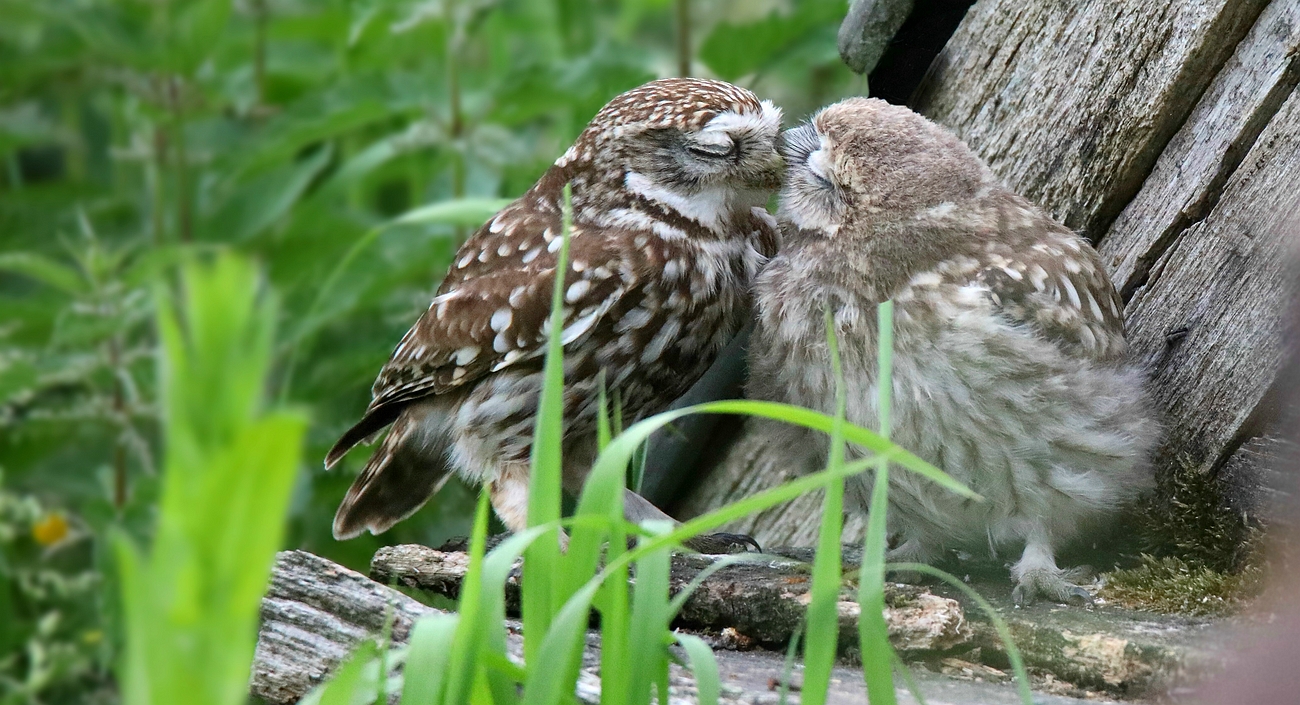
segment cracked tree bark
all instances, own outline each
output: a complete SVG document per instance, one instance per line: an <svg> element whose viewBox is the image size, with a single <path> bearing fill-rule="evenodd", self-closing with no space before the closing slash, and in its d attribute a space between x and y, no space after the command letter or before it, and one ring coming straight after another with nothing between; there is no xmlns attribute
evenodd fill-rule
<svg viewBox="0 0 1300 705"><path fill-rule="evenodd" d="M1243 465L1260 462L1251 440L1271 431L1277 415L1273 391L1281 354L1279 323L1289 285L1287 275L1300 209L1300 4L1292 0L1084 0L1070 4L1043 0L981 0L973 6L911 100L917 110L955 131L1012 187L1096 243L1126 301L1126 321L1135 359L1150 369L1150 389L1167 433L1154 462L1161 477L1187 472L1211 477L1227 466L1237 478L1259 477ZM788 479L794 469L778 465L761 423L750 423L677 510L684 518ZM763 543L806 544L816 535L817 497L804 497L728 528L749 533Z"/></svg>

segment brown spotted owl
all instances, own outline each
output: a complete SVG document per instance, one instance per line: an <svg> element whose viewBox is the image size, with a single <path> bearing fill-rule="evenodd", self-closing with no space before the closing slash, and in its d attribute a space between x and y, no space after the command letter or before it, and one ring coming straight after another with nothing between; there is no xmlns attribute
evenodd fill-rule
<svg viewBox="0 0 1300 705"><path fill-rule="evenodd" d="M788 170L778 213L784 244L755 282L758 321L750 345L750 396L833 412L835 395L824 326L824 307L830 306L842 355L849 421L877 428L877 304L891 298L895 303L891 431L894 440L984 496L985 502L967 500L904 470L891 473L889 526L899 541L889 560L929 562L951 548L1024 551L1011 570L1018 602L1042 596L1059 601L1088 597L1054 561L1057 548L1084 537L1152 482L1145 457L1154 432L1140 374L1127 364L1121 301L1093 247L1001 183L974 153L949 132L906 108L860 97L832 105L786 135L784 150ZM859 475L848 485L849 504L866 511L872 480ZM810 455L799 462L824 462Z"/></svg>
<svg viewBox="0 0 1300 705"><path fill-rule="evenodd" d="M344 498L334 520L333 535L343 540L367 530L378 534L414 512L455 473L468 482L487 485L496 514L511 531L525 527L530 449L541 388L544 352L551 334L561 336L564 349L564 487L570 493L578 491L595 457L599 380L621 398L624 421L629 423L665 408L701 375L750 315L749 287L760 266L776 250L778 230L763 206L779 184L783 165L778 150L781 111L744 89L721 81L664 78L613 98L532 188L486 223L460 248L427 311L403 337L373 385L373 398L363 418L338 441L325 460L327 469L360 442L393 425ZM573 223L564 289L563 328L552 332L549 319L561 233L562 190L571 183ZM630 492L626 498L628 519L665 518L661 511Z"/></svg>

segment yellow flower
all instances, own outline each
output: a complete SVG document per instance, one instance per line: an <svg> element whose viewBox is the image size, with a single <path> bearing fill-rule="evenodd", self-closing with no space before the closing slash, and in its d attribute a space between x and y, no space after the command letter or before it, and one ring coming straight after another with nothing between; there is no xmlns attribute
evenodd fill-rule
<svg viewBox="0 0 1300 705"><path fill-rule="evenodd" d="M68 536L70 526L67 520L61 512L52 512L34 523L32 530L32 535L36 542L47 547L58 543Z"/></svg>

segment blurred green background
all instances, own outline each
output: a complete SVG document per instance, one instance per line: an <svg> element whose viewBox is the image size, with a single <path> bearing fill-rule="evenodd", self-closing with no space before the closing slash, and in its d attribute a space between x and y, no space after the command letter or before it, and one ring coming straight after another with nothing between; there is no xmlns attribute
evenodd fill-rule
<svg viewBox="0 0 1300 705"><path fill-rule="evenodd" d="M337 471L324 473L318 460L368 403L370 383L402 334L424 309L459 241L504 198L524 192L610 97L653 78L688 73L736 81L784 107L789 125L821 105L865 90L865 82L840 64L834 43L845 0L452 0L417 2L401 0L0 0L0 704L116 702L111 672L120 640L107 535L117 527L146 542L158 505L159 440L154 291L175 281L176 265L197 251L232 250L254 257L280 302L271 396L310 415L305 461L294 494L286 543L362 568L380 543L432 543L467 532L473 495L450 484L425 509L384 536L337 543L330 536L331 515L367 453L353 453ZM402 220L412 209L449 202L448 208Z"/></svg>

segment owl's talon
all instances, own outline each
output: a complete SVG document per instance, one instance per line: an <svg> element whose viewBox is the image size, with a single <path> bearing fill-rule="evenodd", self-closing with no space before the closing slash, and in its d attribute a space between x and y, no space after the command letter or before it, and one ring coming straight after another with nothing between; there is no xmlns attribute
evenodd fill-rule
<svg viewBox="0 0 1300 705"><path fill-rule="evenodd" d="M1012 591L1012 603L1018 607L1025 607L1033 604L1041 596L1055 603L1091 607L1095 604L1091 593L1086 589L1067 581L1060 571L1027 572Z"/></svg>
<svg viewBox="0 0 1300 705"><path fill-rule="evenodd" d="M721 555L748 552L751 545L756 552L762 552L762 548L755 539L747 535L721 532L696 536L682 542L685 547L703 554L714 555Z"/></svg>
<svg viewBox="0 0 1300 705"><path fill-rule="evenodd" d="M1070 599L1071 605L1077 602L1089 608L1095 606L1093 597L1089 591L1077 585L1069 585L1067 589L1067 594Z"/></svg>
<svg viewBox="0 0 1300 705"><path fill-rule="evenodd" d="M1035 600L1034 590L1026 590L1024 583L1017 585L1012 592L1012 598L1013 604L1017 607L1025 607L1033 604Z"/></svg>

